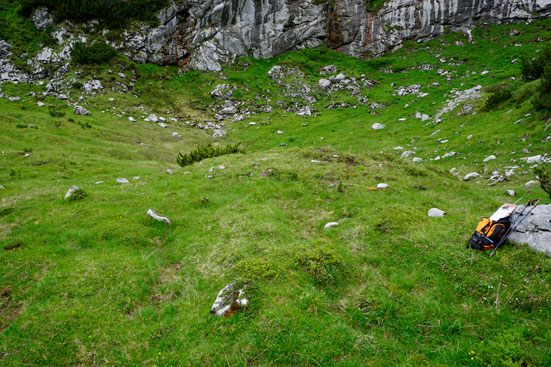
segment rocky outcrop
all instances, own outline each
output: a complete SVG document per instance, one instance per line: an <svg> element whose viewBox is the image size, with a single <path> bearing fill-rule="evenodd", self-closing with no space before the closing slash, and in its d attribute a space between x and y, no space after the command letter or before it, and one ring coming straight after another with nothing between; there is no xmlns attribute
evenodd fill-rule
<svg viewBox="0 0 551 367"><path fill-rule="evenodd" d="M366 48L366 54L373 58L387 51L395 49L401 46L404 40L424 40L433 38L444 33L447 27L464 33L470 37L470 28L475 22L484 21L499 23L532 19L538 17L549 17L551 13L551 0L412 0L389 0L379 12L370 18L368 41Z"/></svg>
<svg viewBox="0 0 551 367"><path fill-rule="evenodd" d="M549 256L551 256L551 205L541 205L534 208L530 215L524 219L520 225L516 229L512 231L508 238L512 242L523 244L526 244L533 249L544 252ZM529 207L526 211L527 213L530 209Z"/></svg>
<svg viewBox="0 0 551 367"><path fill-rule="evenodd" d="M471 40L470 27L476 22L482 21L497 22L524 21L540 17L551 17L551 0L389 0L375 13L368 13L365 0L334 0L330 1L298 0L178 0L158 13L159 25L155 27L146 24L136 25L122 32L101 31L101 35L113 46L138 63L148 62L166 65L178 65L204 71L220 71L222 66L240 56L253 56L257 58L269 58L291 50L325 45L354 57L370 58L400 47L405 40L427 40L443 34L447 29L464 32ZM76 27L67 21L64 25L57 25L52 33L59 46L59 50L45 49L29 62L33 70L33 78L44 78L49 72L44 64L58 63L69 59L71 49L75 41L85 42L88 30L94 31L95 22ZM36 9L31 18L39 29L50 26L53 17L44 7Z"/></svg>

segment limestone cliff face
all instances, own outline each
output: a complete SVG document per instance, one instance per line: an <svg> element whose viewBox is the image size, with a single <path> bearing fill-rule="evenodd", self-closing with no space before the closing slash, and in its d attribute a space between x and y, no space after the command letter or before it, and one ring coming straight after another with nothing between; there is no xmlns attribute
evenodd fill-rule
<svg viewBox="0 0 551 367"><path fill-rule="evenodd" d="M540 17L551 17L551 0L389 0L376 14L366 12L366 0L248 0L174 0L170 6L157 14L161 25L154 28L144 25L124 31L121 38L108 42L138 63L147 62L187 66L198 70L219 71L225 63L231 62L235 57L249 55L259 58L273 57L289 50L313 47L324 45L355 57L364 58L374 57L401 46L405 40L426 40L442 34L446 29L461 30L468 34L471 26L480 21L497 22L524 21ZM73 25L58 25L53 34L59 44L70 48L73 40L70 35L82 33L82 29L64 29ZM33 18L37 27L42 27L45 19L51 18L44 9L38 9ZM108 31L104 31L106 39L114 39L107 35Z"/></svg>

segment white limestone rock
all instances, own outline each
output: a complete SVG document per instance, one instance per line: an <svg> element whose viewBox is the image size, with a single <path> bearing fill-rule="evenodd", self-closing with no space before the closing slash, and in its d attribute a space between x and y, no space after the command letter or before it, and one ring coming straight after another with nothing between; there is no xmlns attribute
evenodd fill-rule
<svg viewBox="0 0 551 367"><path fill-rule="evenodd" d="M148 215L152 218L160 222L165 222L163 223L171 224L171 221L167 218L159 215L154 211L151 209L150 208L147 212L147 216Z"/></svg>
<svg viewBox="0 0 551 367"><path fill-rule="evenodd" d="M444 217L445 214L446 216L446 212L442 211L441 209L435 208L430 208L432 209L428 210L427 215L430 217Z"/></svg>

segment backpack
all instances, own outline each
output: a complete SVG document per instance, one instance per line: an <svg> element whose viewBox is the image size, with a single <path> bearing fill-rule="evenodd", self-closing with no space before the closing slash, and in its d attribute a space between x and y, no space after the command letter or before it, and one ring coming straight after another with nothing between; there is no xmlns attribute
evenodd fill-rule
<svg viewBox="0 0 551 367"><path fill-rule="evenodd" d="M489 218L483 217L479 223L474 233L469 241L469 245L474 249L484 250L491 249L498 245L498 244L509 228L510 224L508 217L495 221L490 220Z"/></svg>

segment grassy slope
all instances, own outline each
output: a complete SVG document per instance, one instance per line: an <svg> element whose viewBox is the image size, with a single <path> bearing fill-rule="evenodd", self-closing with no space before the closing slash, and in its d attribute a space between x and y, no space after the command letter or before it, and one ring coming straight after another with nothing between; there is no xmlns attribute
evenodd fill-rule
<svg viewBox="0 0 551 367"><path fill-rule="evenodd" d="M518 75L518 66L509 62L542 46L528 41L549 36L549 21L527 27L510 25L476 31L477 46L445 46L438 41L408 47L380 60L365 62L322 50L297 51L271 60L249 60L247 71L236 65L225 72L229 82L249 86L243 98L252 98L268 87L278 92L265 73L278 62L298 63L313 81L320 66L333 63L350 75L366 74L382 84L369 92L370 100L390 104L374 116L365 107L336 111L322 110L322 116L306 120L278 111L230 125L228 142L243 141L248 153L216 158L180 170L175 167L176 154L212 139L204 132L173 123L167 130L142 121L133 123L101 111L109 96L93 97L91 117L53 118L33 102L0 100L0 181L7 189L1 191L0 248L18 248L0 251L0 365L303 365L322 366L405 365L550 365L551 260L522 246L506 246L495 258L463 248L478 219L508 199L504 189L514 188L523 197L546 196L540 188L525 190L524 183L534 175L526 166L507 182L490 187L485 180L464 183L447 172L454 166L463 174L475 170L482 173L509 164L510 152L528 148L535 154L549 151L543 119L533 115L515 126L514 122L532 110L529 102L509 103L498 110L464 117L451 113L435 128L412 118L416 111L433 115L451 88L467 89L479 83L486 87ZM154 69L139 83L140 99L116 96L119 110L156 98L154 108L161 112L164 105L191 119L201 115L188 106L206 108L210 90L219 82L215 74L190 73L179 77L175 71ZM207 314L218 290L234 279L250 279L251 308L230 318L217 319ZM435 54L466 60L463 66L441 66L462 75L467 71L491 70L490 74L447 82L434 71L418 72L408 68L426 62L439 65ZM321 249L337 254L339 266L321 265L328 275L318 280L296 261L300 255ZM390 84L403 85L441 83L407 109L412 97L393 97ZM391 148L400 145L407 149L412 137L424 162L416 166ZM80 202L63 202L65 191L75 183L90 195ZM150 207L174 221L170 227L149 220L144 214ZM443 219L427 218L426 211L434 205L449 212ZM407 70L403 73L384 74L377 69L382 64ZM10 96L36 87L3 86ZM430 159L453 149L459 156L434 162ZM381 132L369 129L374 122L383 122L389 128ZM388 191L369 190L381 181L391 185ZM512 28L524 29L522 36L504 38ZM338 229L322 230L327 221L340 221ZM246 127L249 121L271 123L258 129ZM518 94L534 86L512 83ZM482 166L483 157L495 153L498 159ZM114 182L119 176L132 180L125 186ZM171 131L179 131L184 139L171 138ZM93 128L82 128L77 122L88 122ZM450 140L447 144L437 144L438 137ZM450 34L447 43L461 38ZM32 150L30 158L20 153Z"/></svg>

